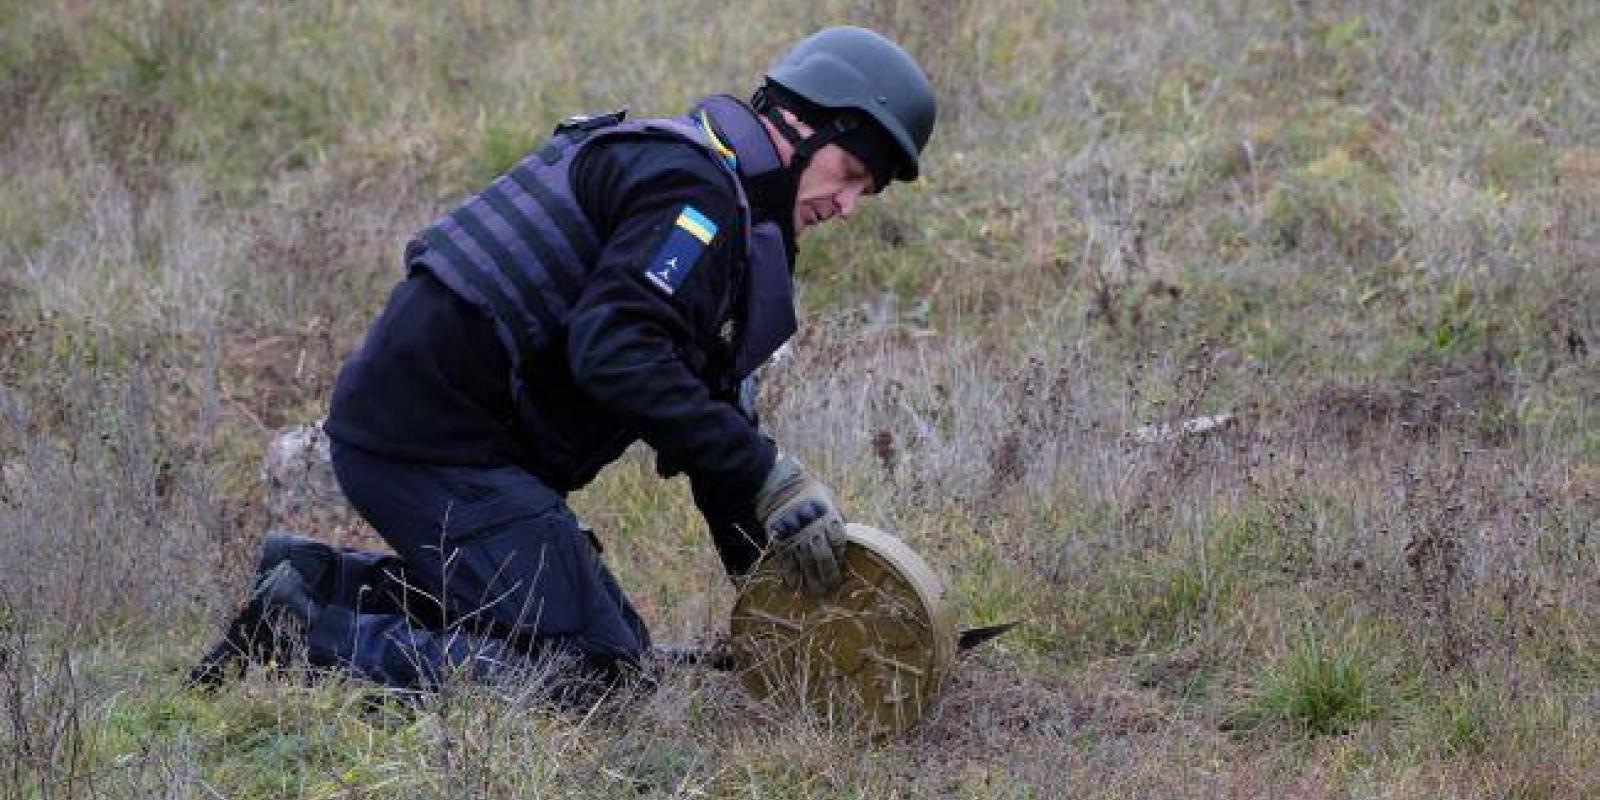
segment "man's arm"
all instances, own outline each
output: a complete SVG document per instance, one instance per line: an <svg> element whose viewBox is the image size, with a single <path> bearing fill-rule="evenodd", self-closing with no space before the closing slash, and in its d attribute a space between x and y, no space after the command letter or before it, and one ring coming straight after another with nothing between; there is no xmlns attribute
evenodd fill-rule
<svg viewBox="0 0 1600 800"><path fill-rule="evenodd" d="M568 323L568 357L576 385L598 403L628 421L664 460L689 473L697 488L697 503L733 512L706 514L716 542L730 573L748 570L757 553L757 536L742 525L759 519L760 545L772 538L788 583L818 595L837 586L841 575L835 552L843 537L843 523L828 490L791 457L779 457L774 446L734 404L714 397L703 377L716 346L717 328L728 310L736 265L737 207L725 176L696 169L692 160L682 169L661 169L660 159L650 159L655 172L648 183L611 193L623 209L609 224L602 255Z"/></svg>
<svg viewBox="0 0 1600 800"><path fill-rule="evenodd" d="M706 522L712 539L725 570L730 578L740 578L749 574L767 546L768 537L760 519L755 515L753 502L730 502L717 487L691 477L691 484L696 504Z"/></svg>
<svg viewBox="0 0 1600 800"><path fill-rule="evenodd" d="M597 200L610 206L609 233L595 270L568 321L568 357L576 385L598 404L627 420L658 453L725 497L752 498L775 461L775 449L733 405L715 398L691 361L709 357L718 324L730 300L739 231L736 204L725 176L696 169L694 161L682 161L680 168L654 169L646 182L611 181L599 184L609 196Z"/></svg>

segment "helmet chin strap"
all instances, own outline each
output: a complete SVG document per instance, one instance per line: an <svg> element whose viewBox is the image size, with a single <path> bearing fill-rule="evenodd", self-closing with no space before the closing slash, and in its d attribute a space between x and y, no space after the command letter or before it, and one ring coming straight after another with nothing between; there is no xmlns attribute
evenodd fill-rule
<svg viewBox="0 0 1600 800"><path fill-rule="evenodd" d="M764 88L757 91L753 99L753 107L767 119L792 147L793 153L787 169L793 176L798 189L799 178L815 154L830 143L857 128L861 124L853 113L840 113L828 122L815 127L809 136L803 135L783 116L781 108L774 103Z"/></svg>
<svg viewBox="0 0 1600 800"><path fill-rule="evenodd" d="M797 238L793 216L797 203L801 176L816 153L830 143L860 126L860 121L853 113L840 113L828 122L815 127L809 136L804 135L792 125L782 113L782 108L774 102L765 87L760 87L752 97L752 107L770 122L779 133L791 146L793 151L788 166L760 175L756 183L764 191L772 192L773 196L785 198L788 211L777 220L783 232L785 242L792 263L797 250Z"/></svg>

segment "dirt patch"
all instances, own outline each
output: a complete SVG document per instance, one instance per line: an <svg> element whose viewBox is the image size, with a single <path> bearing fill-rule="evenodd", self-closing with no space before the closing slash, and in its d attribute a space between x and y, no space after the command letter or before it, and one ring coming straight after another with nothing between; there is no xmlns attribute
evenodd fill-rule
<svg viewBox="0 0 1600 800"><path fill-rule="evenodd" d="M913 736L918 742L938 752L996 748L1008 750L1016 738L1026 736L1062 739L1082 729L1095 715L1095 711L1086 700L1070 687L1048 682L1038 676L1007 670L987 669L979 670L969 667L960 671L944 690L937 706Z"/></svg>
<svg viewBox="0 0 1600 800"><path fill-rule="evenodd" d="M304 422L309 408L321 411L331 393L334 379L346 353L353 349L353 343L337 334L328 322L318 319L298 328L282 328L270 333L243 330L229 333L221 346L223 402L251 419L262 432Z"/></svg>
<svg viewBox="0 0 1600 800"><path fill-rule="evenodd" d="M1513 414L1513 387L1502 355L1491 348L1466 362L1419 369L1416 379L1358 384L1328 382L1315 389L1302 404L1301 411L1312 420L1312 428L1352 446L1389 440L1398 435L1408 441L1433 440L1446 433L1456 433L1486 445L1505 444L1520 432Z"/></svg>

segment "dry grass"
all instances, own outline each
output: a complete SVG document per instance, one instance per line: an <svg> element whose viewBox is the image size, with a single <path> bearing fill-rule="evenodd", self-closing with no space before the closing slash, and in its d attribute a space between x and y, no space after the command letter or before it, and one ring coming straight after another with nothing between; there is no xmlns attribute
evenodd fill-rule
<svg viewBox="0 0 1600 800"><path fill-rule="evenodd" d="M0 3L0 605L0 793L9 796L319 796L1586 797L1600 791L1600 369L1600 93L1600 9L1588 2L948 2L833 0L819 4L250 4L202 0ZM535 690L458 686L416 708L355 685L252 679L213 698L182 694L177 679L236 594L264 521L257 469L267 431L320 416L334 375L398 276L397 251L412 228L531 146L556 118L601 107L667 115L704 91L739 92L785 43L823 23L863 21L896 36L929 64L944 110L923 180L803 243L804 330L789 360L770 370L764 412L776 435L836 484L854 518L895 529L949 577L968 623L1027 616L1029 625L964 666L933 718L904 741L869 746L749 703L726 677L682 674L626 714L562 715L541 708ZM637 452L575 499L661 638L686 640L718 629L731 599L681 484L661 484ZM1236 422L1215 435L1138 445L1128 430L1226 411Z"/></svg>

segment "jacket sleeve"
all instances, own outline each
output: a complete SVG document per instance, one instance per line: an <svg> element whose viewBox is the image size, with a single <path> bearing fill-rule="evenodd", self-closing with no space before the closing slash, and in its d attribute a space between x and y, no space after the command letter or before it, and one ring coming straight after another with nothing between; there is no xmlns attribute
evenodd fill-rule
<svg viewBox="0 0 1600 800"><path fill-rule="evenodd" d="M726 572L731 579L747 576L757 563L767 544L767 536L764 528L755 514L752 503L729 503L718 487L691 477L691 484L695 501L707 524L710 535Z"/></svg>
<svg viewBox="0 0 1600 800"><path fill-rule="evenodd" d="M646 186L628 192L588 283L572 311L568 326L568 359L576 385L597 404L628 421L662 458L681 467L714 495L747 500L755 494L775 459L775 448L734 405L714 397L703 375L732 293L738 225L736 201L717 179L688 169L655 174Z"/></svg>

